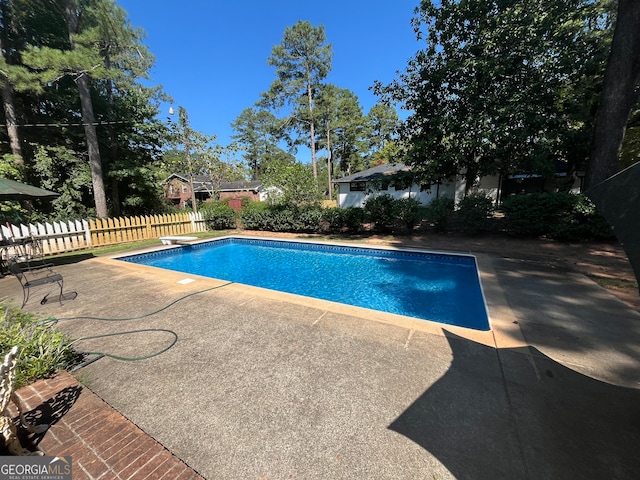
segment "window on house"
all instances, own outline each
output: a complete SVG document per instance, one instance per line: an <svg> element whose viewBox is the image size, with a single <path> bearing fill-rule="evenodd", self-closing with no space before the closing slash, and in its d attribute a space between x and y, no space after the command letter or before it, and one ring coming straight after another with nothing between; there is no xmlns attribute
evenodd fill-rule
<svg viewBox="0 0 640 480"><path fill-rule="evenodd" d="M187 193L188 191L187 185L183 184L182 187L182 193Z"/></svg>
<svg viewBox="0 0 640 480"><path fill-rule="evenodd" d="M389 189L390 181L386 180L388 181L382 181L381 185L380 186L380 190L382 191L386 191Z"/></svg>
<svg viewBox="0 0 640 480"><path fill-rule="evenodd" d="M366 182L351 182L350 185L350 191L365 191L366 189Z"/></svg>
<svg viewBox="0 0 640 480"><path fill-rule="evenodd" d="M169 185L169 192L170 194L174 194L175 193L174 191L174 187L173 185Z"/></svg>

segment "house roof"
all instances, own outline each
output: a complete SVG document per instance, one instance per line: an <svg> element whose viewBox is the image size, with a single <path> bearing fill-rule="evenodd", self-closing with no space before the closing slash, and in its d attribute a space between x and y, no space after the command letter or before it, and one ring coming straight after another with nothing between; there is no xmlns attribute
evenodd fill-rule
<svg viewBox="0 0 640 480"><path fill-rule="evenodd" d="M238 191L257 191L262 189L262 182L258 180L254 180L250 181L221 182L219 191L225 191L229 192ZM197 192L207 191L211 189L211 180L209 176L205 175L194 175L194 190ZM166 183L175 178L187 183L189 182L189 178L188 174L180 173L173 173L162 183Z"/></svg>
<svg viewBox="0 0 640 480"><path fill-rule="evenodd" d="M373 167L351 175L334 180L333 183L345 183L369 181L387 176L391 176L400 172L409 172L411 168L402 163L399 163L394 165L390 164L384 164Z"/></svg>
<svg viewBox="0 0 640 480"><path fill-rule="evenodd" d="M258 190L262 188L262 182L258 180L253 180L251 181L242 181L228 182L224 182L220 184L220 191L239 191L254 190Z"/></svg>

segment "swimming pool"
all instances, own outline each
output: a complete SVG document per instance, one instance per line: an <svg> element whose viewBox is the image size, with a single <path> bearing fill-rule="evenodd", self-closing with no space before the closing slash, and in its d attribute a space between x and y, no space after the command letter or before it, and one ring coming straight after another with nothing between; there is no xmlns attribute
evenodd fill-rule
<svg viewBox="0 0 640 480"><path fill-rule="evenodd" d="M474 256L443 254L410 250L396 250L281 240L271 240L228 237L207 242L119 258L124 261L209 277L371 309L480 330L489 330L488 316Z"/></svg>

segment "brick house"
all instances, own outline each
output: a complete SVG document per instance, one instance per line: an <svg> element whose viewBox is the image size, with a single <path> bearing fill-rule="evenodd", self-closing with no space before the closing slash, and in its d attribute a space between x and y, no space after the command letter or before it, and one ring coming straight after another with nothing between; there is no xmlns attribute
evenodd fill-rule
<svg viewBox="0 0 640 480"><path fill-rule="evenodd" d="M247 198L254 201L264 201L266 193L260 181L236 181L234 182L223 182L217 190L220 200L227 200ZM168 199L175 205L183 208L191 202L191 191L188 174L174 173L163 182L164 196ZM211 199L212 194L214 191L210 177L205 175L196 175L194 178L194 189L197 202L205 202Z"/></svg>

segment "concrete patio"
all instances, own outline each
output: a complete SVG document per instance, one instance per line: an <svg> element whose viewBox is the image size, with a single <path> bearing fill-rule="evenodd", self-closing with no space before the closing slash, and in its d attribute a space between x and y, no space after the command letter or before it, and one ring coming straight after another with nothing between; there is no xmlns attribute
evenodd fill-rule
<svg viewBox="0 0 640 480"><path fill-rule="evenodd" d="M75 337L149 329L173 330L179 337L175 346L159 356L131 362L103 358L77 372L85 385L206 479L280 478L521 479L640 478L640 315L584 276L540 263L478 255L493 331L478 332L199 277L138 266L106 258L95 258L56 267L65 277L65 290L77 290L78 298L60 305L53 300L41 306L39 290L24 308L38 316L59 318L58 328ZM160 330L79 342L84 351L103 351L126 357L150 355L171 343L172 335ZM23 294L16 279L0 278L0 296L19 305ZM167 307L141 319L112 322L67 317L133 318Z"/></svg>

